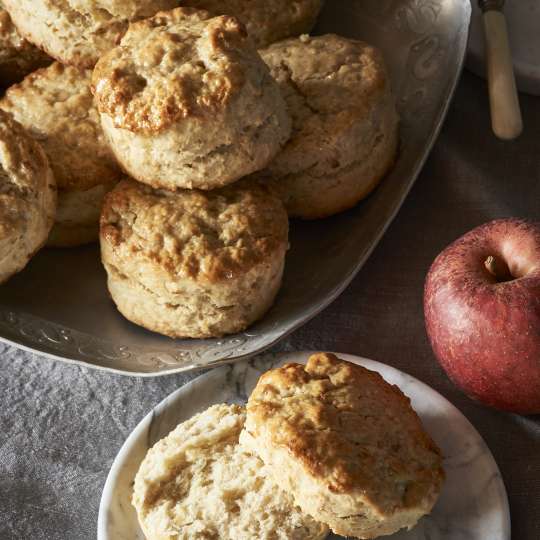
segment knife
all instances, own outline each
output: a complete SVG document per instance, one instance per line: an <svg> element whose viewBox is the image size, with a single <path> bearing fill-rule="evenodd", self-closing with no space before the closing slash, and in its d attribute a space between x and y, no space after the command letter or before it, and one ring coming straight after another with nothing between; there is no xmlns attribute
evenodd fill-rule
<svg viewBox="0 0 540 540"><path fill-rule="evenodd" d="M478 0L479 6L483 13L483 20L486 48L487 72L492 129L496 136L504 140L510 140L519 136L523 129L523 125L510 50L506 21L503 11L505 0Z"/></svg>

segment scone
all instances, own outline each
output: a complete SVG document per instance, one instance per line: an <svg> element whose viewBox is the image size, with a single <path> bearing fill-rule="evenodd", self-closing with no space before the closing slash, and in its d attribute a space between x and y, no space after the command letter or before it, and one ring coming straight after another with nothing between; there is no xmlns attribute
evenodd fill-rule
<svg viewBox="0 0 540 540"><path fill-rule="evenodd" d="M179 8L131 25L120 45L102 57L95 67L93 78L94 91L103 126L118 159L130 176L155 187L168 189L185 188L211 189L225 185L266 166L286 141L290 132L290 121L279 88L247 36L244 26L231 16L211 17L207 12L186 8Z"/></svg>
<svg viewBox="0 0 540 540"><path fill-rule="evenodd" d="M437 499L444 477L439 450L424 430L407 397L396 387L386 383L380 375L364 368L341 360L331 354L320 353L311 356L306 365L290 364L263 374L248 400L246 425L241 437L241 444L261 458L269 468L277 484L293 496L296 504L303 510L329 526L337 534L365 539L391 534L404 527L411 528L421 517L429 512Z"/></svg>
<svg viewBox="0 0 540 540"><path fill-rule="evenodd" d="M291 497L276 486L267 476L264 464L256 457L243 452L237 443L245 418L245 410L242 406L221 404L213 406L183 423L149 450L136 475L132 502L137 511L139 522L148 540L321 540L327 535L327 527L304 515L294 504Z"/></svg>
<svg viewBox="0 0 540 540"><path fill-rule="evenodd" d="M375 48L361 42L334 35L315 37L304 36L277 43L260 52L280 86L293 120L293 134L287 145L264 172L282 197L290 216L312 219L325 217L347 209L369 194L394 163L398 145L398 119L387 73L381 53Z"/></svg>
<svg viewBox="0 0 540 540"><path fill-rule="evenodd" d="M10 14L21 35L60 62L88 69L93 66L102 53L115 46L127 29L129 22L151 16L163 9L170 9L178 5L180 0L2 0L6 9Z"/></svg>
<svg viewBox="0 0 540 540"><path fill-rule="evenodd" d="M109 291L120 312L131 321L148 329L173 337L215 337L243 330L269 309L280 286L288 237L288 219L282 203L263 186L242 182L214 191L182 190L175 192L154 189L127 179L106 196L101 219L101 242L102 260L108 275Z"/></svg>
<svg viewBox="0 0 540 540"><path fill-rule="evenodd" d="M0 1L0 87L5 88L16 82L20 81L27 74L41 67L43 67L51 63L52 59L43 52L23 38L20 35L13 24L9 15L2 7L2 3Z"/></svg>
<svg viewBox="0 0 540 540"><path fill-rule="evenodd" d="M11 87L0 102L0 108L11 113L42 145L49 159L58 187L58 209L55 224L47 245L60 247L84 244L98 239L99 219L103 197L119 180L121 172L106 142L90 89L91 72L55 63L50 66L32 73L19 84Z"/></svg>
<svg viewBox="0 0 540 540"><path fill-rule="evenodd" d="M43 150L10 115L0 111L0 284L24 268L34 253L42 247L46 240L53 223L56 206L56 192L54 178Z"/></svg>
<svg viewBox="0 0 540 540"><path fill-rule="evenodd" d="M264 47L276 41L310 32L314 26L318 15L322 8L323 0L181 0L181 5L203 9L217 15L232 15L236 17L246 25L248 33L258 47Z"/></svg>

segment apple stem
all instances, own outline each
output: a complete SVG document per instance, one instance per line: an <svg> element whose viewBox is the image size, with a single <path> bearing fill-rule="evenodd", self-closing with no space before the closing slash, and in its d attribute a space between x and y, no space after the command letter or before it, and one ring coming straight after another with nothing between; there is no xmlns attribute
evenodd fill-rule
<svg viewBox="0 0 540 540"><path fill-rule="evenodd" d="M486 269L496 278L498 282L502 282L509 281L514 279L506 263L501 259L490 255L484 262Z"/></svg>

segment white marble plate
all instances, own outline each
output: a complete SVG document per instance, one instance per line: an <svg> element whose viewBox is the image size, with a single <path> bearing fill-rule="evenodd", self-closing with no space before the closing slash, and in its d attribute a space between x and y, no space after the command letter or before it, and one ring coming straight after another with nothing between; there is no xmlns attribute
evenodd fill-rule
<svg viewBox="0 0 540 540"><path fill-rule="evenodd" d="M414 378L387 365L350 355L340 354L342 358L379 372L388 382L395 384L410 398L425 427L442 450L447 478L440 498L432 513L421 520L412 531L398 533L386 539L398 540L510 540L510 517L506 492L500 473L491 453L477 431L454 406L434 390ZM177 424L212 405L221 402L245 402L261 373L270 368L288 361L305 362L310 353L298 352L275 355L265 355L231 366L222 366L198 378L171 394L141 421L125 442L113 463L102 494L98 522L98 540L145 540L138 526L135 512L130 503L133 478L148 448L171 431ZM341 538L332 534L329 539Z"/></svg>

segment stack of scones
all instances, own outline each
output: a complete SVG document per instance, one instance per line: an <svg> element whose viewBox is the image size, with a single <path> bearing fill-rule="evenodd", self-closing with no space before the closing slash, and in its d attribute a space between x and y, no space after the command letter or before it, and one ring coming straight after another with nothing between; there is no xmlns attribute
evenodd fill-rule
<svg viewBox="0 0 540 540"><path fill-rule="evenodd" d="M26 77L9 87L0 101L0 154L2 173L0 241L7 246L0 270L4 280L21 269L41 246L72 247L99 240L110 293L120 312L132 322L171 337L207 338L243 331L270 308L281 284L288 242L288 218L320 219L348 209L367 196L393 165L398 148L398 118L381 52L365 43L333 35L309 37L324 0L4 0L0 30L0 72L3 86Z"/></svg>

